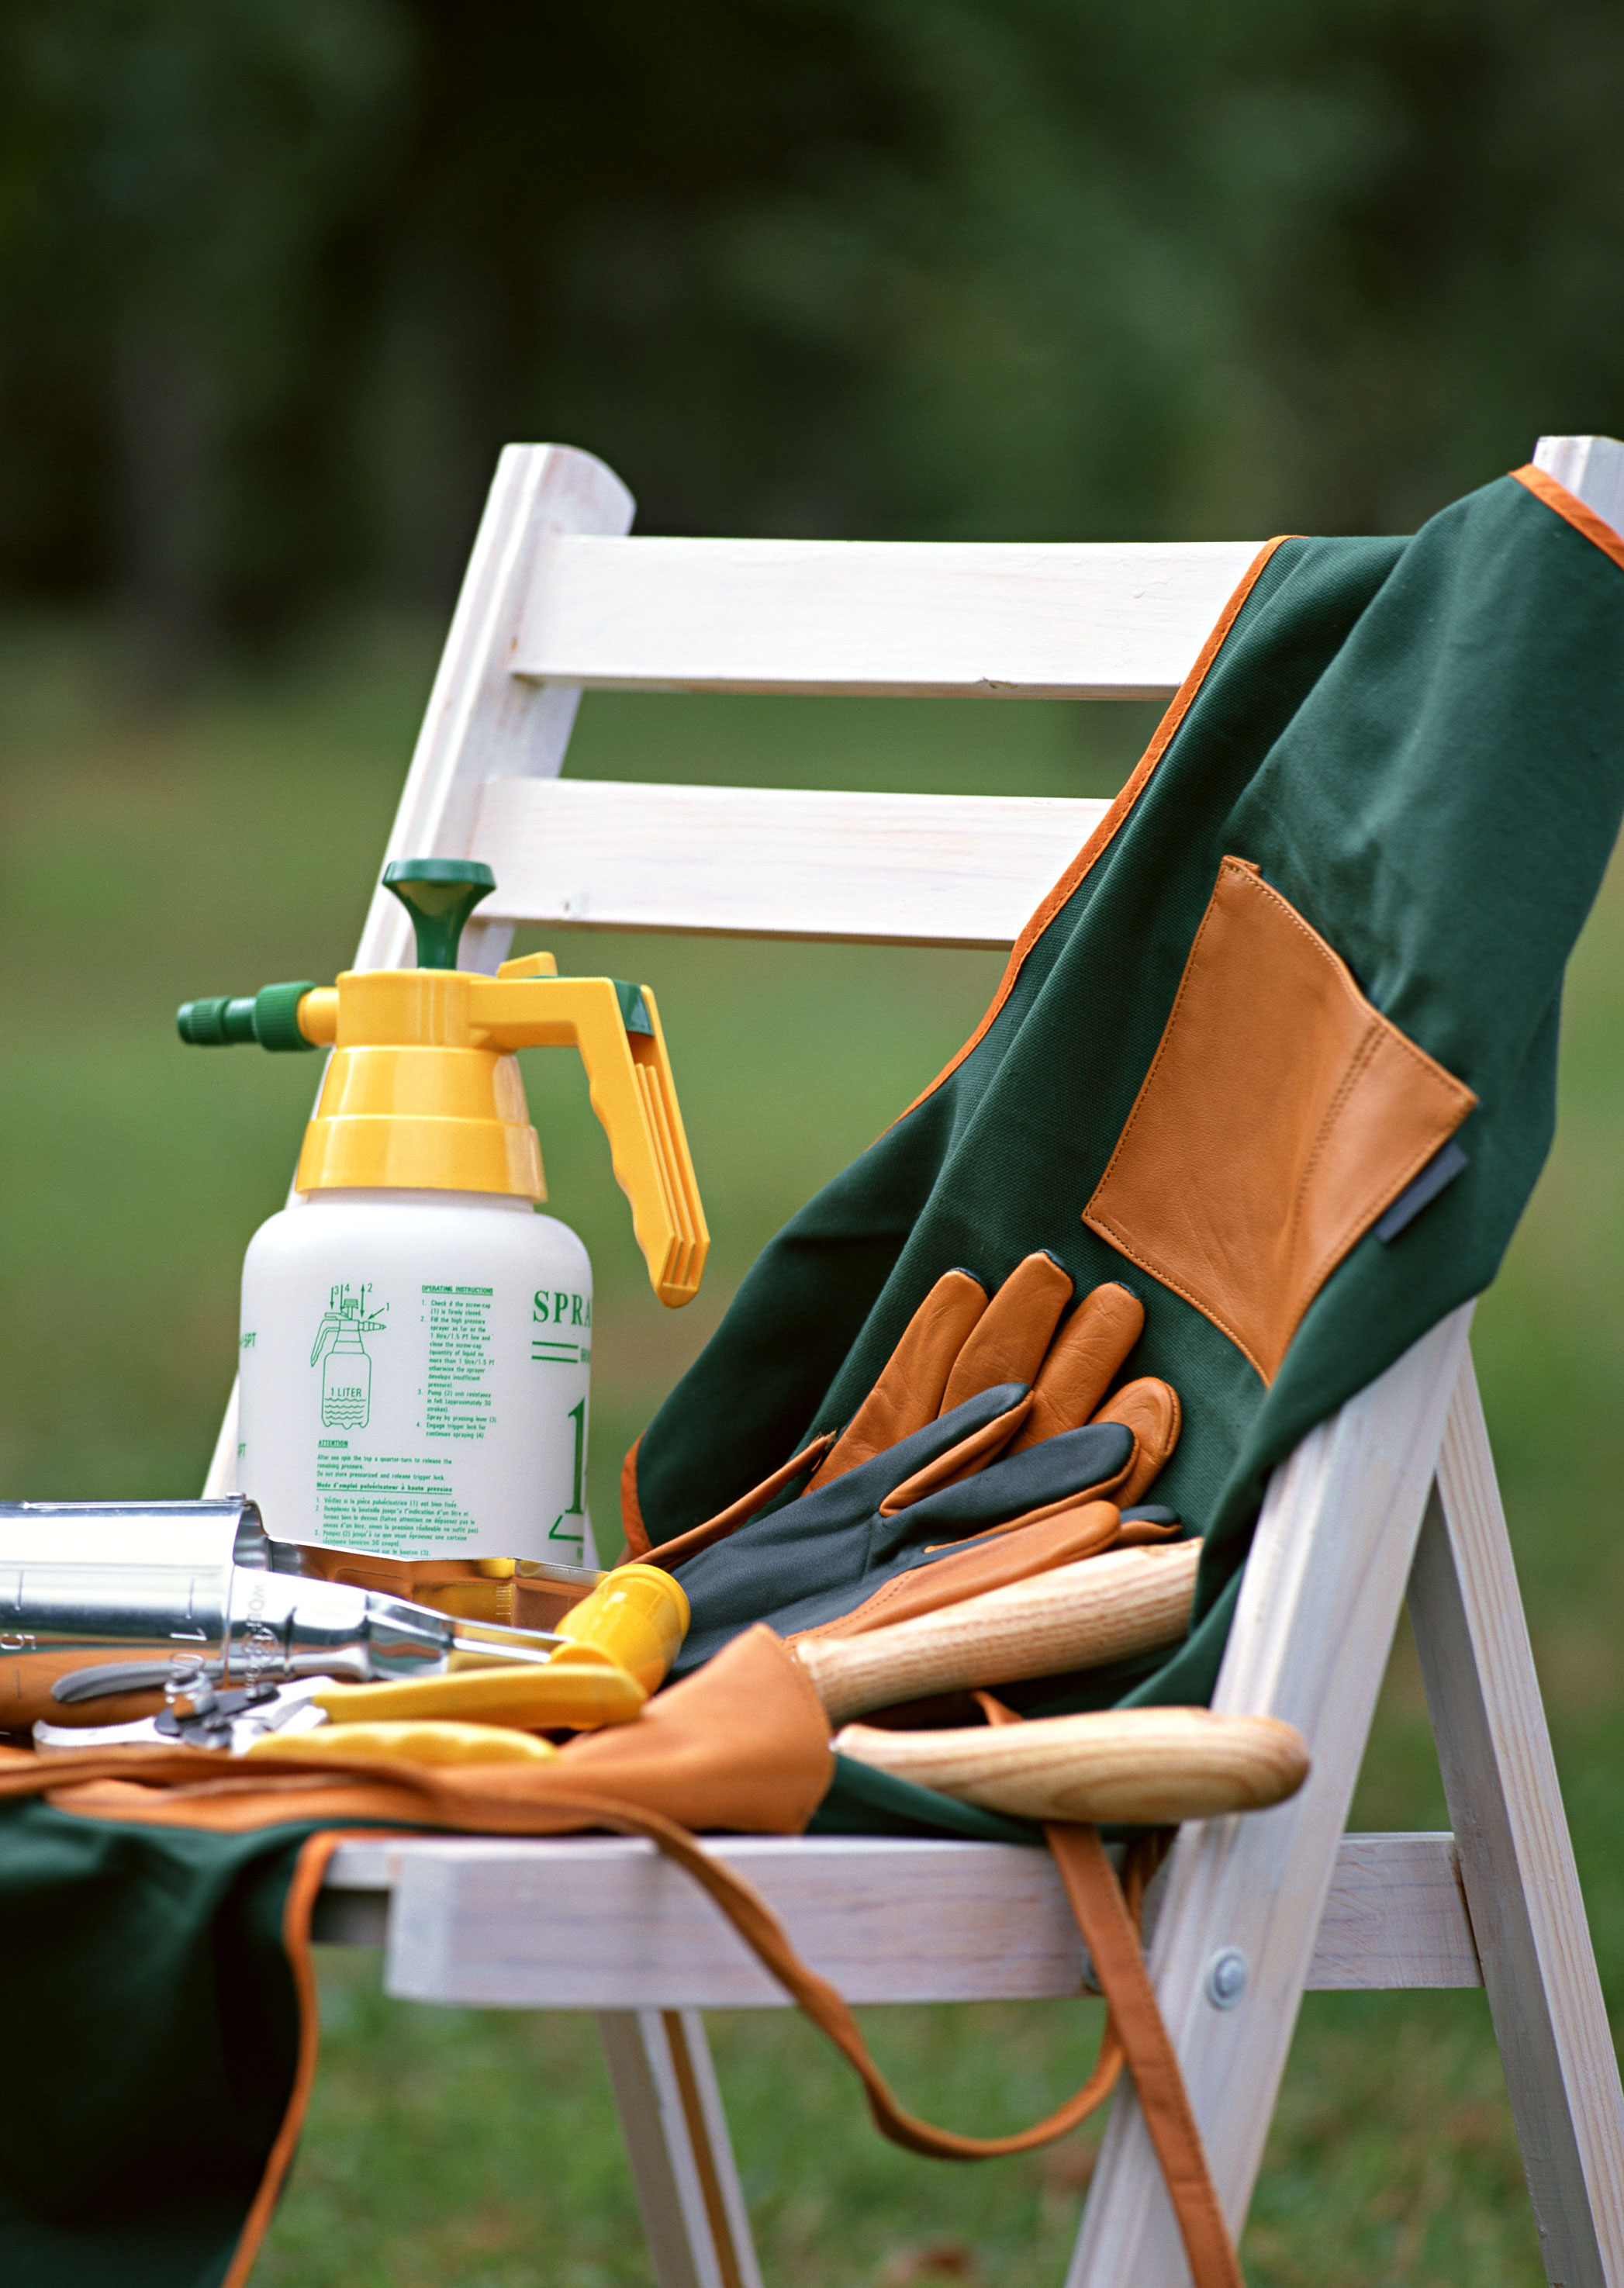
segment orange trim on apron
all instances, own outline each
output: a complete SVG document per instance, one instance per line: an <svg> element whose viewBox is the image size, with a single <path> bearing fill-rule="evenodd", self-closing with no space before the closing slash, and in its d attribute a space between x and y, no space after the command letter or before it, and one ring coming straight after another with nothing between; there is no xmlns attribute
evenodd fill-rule
<svg viewBox="0 0 1624 2288"><path fill-rule="evenodd" d="M620 1494L622 1528L626 1545L626 1553L633 1560L646 1560L650 1551L650 1537L641 1513L637 1481L637 1458L641 1441L641 1433L624 1456L620 1480Z"/></svg>
<svg viewBox="0 0 1624 2288"><path fill-rule="evenodd" d="M301 2133L316 2070L320 2042L319 1998L310 1948L313 1911L335 1849L346 1840L383 1840L383 1831L368 1829L358 1831L333 1830L310 1836L300 1848L283 1909L282 1936L293 1977L300 2016L295 2076L284 2117L221 2288L245 2288L273 2215Z"/></svg>
<svg viewBox="0 0 1624 2288"><path fill-rule="evenodd" d="M1283 535L1266 542L1235 589L1159 726L1152 742L1100 823L1026 925L1015 944L996 996L973 1035L899 1118L905 1118L947 1080L985 1037L1009 997L1030 951L1082 880L1114 839L1182 722L1250 592L1277 548L1290 536Z"/></svg>
<svg viewBox="0 0 1624 2288"><path fill-rule="evenodd" d="M1531 463L1510 472L1512 477L1624 569L1624 536L1566 487Z"/></svg>

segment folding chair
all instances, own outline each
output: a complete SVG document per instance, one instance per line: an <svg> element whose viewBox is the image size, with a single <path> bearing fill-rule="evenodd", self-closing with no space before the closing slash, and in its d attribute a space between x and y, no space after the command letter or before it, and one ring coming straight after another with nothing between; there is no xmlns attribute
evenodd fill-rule
<svg viewBox="0 0 1624 2288"><path fill-rule="evenodd" d="M1269 1815L1187 1824L1171 1854L1150 1962L1232 2232L1242 2228L1303 1990L1483 1985L1491 2006L1550 2283L1624 2288L1624 2108L1468 1346L1466 1306L1303 1442L1271 1482L1213 1704L1288 1718L1309 1738L1313 1776L1299 1797ZM1171 695L1254 552L1251 545L893 544L630 539L628 492L586 454L538 446L503 454L387 853L473 856L492 863L500 886L463 941L464 964L493 970L518 923L1004 949L1106 807L1094 802L573 783L558 775L582 688L1121 698ZM387 1990L419 2000L598 2011L659 2288L755 2288L760 2278L699 2011L785 2001L708 1900L644 1843L613 1839L430 1839L347 1844L334 1859L317 1935L385 1945ZM711 1847L764 1892L808 1960L853 2000L896 2002L1077 1994L1088 1967L1048 1857L999 1844L857 1838L718 1839ZM1454 1834L1343 1834L1401 1600L1409 1599ZM1170 2208L1130 2090L1115 2103L1068 2276L1068 2288L1173 2288L1188 2278ZM1536 463L1624 530L1624 446L1603 438L1543 439ZM355 957L358 968L408 960L406 918L380 892ZM208 1489L229 1486L236 1432L228 1415Z"/></svg>

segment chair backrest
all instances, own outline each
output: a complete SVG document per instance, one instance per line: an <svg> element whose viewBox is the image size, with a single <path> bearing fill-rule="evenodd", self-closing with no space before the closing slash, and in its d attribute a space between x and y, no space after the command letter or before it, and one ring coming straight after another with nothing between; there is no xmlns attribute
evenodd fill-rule
<svg viewBox="0 0 1624 2288"><path fill-rule="evenodd" d="M558 775L582 689L1116 699L1171 697L1256 552L1256 543L1000 544L697 540L629 537L633 502L617 479L593 457L561 447L510 447L502 455L386 854L474 856L492 864L499 886L464 941L466 964L494 968L518 923L987 948L1008 947L1105 807L1089 801L573 783ZM1614 524L1624 523L1624 447L1607 438L1544 438L1533 458ZM386 965L408 958L405 918L382 892L369 913L356 965Z"/></svg>
<svg viewBox="0 0 1624 2288"><path fill-rule="evenodd" d="M476 855L493 864L499 887L464 941L464 962L494 967L517 923L993 948L1008 946L1105 807L1088 801L614 784L558 776L582 689L1139 699L1173 695L1256 550L1253 544L986 545L630 538L630 498L601 463L564 448L511 447L502 455L387 854ZM393 901L379 900L369 916L357 965L405 959L406 937Z"/></svg>

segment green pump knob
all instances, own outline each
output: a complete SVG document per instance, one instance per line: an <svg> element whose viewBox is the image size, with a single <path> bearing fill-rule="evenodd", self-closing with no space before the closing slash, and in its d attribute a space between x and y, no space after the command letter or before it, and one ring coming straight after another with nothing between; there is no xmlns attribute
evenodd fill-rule
<svg viewBox="0 0 1624 2288"><path fill-rule="evenodd" d="M392 862L384 868L383 881L410 913L416 939L417 967L453 971L456 966L460 938L474 907L496 887L492 869L479 862L431 858Z"/></svg>

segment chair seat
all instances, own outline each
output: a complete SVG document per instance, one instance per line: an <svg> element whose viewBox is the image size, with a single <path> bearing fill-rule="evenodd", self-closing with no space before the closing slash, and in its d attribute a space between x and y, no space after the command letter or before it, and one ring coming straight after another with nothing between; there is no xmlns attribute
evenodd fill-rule
<svg viewBox="0 0 1624 2288"><path fill-rule="evenodd" d="M400 1998L477 2006L611 2010L788 2006L789 1999L689 1876L644 1839L585 1837L540 1840L430 1838L345 1843L332 1859L313 1934L325 1942L384 1946L386 1990ZM1016 1845L942 1839L764 1837L717 1839L703 1847L765 1896L809 1966L858 2004L1064 1998L1089 1990L1089 1965L1052 1857ZM1311 1990L1482 1985L1451 1834L1355 1833L1343 1838L1307 1982Z"/></svg>

